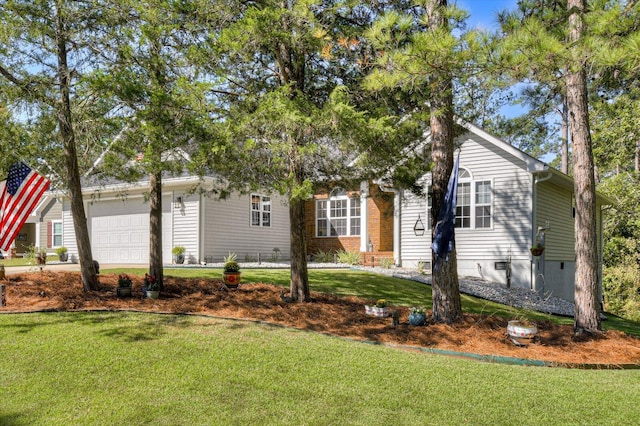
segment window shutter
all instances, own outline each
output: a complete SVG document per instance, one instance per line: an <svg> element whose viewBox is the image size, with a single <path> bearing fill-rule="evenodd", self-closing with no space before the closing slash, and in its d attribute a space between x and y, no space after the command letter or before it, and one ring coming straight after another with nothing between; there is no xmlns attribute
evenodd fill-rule
<svg viewBox="0 0 640 426"><path fill-rule="evenodd" d="M48 222L47 223L47 248L51 248L52 246L52 222L50 221Z"/></svg>

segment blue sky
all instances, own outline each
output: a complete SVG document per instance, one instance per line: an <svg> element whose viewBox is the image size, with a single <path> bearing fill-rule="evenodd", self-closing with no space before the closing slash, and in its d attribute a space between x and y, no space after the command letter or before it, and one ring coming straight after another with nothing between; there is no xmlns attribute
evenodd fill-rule
<svg viewBox="0 0 640 426"><path fill-rule="evenodd" d="M517 4L517 0L452 0L449 4L455 4L458 8L466 10L470 13L470 17L467 22L470 28L480 27L489 30L495 30L499 28L496 19L497 13L506 9L514 9Z"/></svg>

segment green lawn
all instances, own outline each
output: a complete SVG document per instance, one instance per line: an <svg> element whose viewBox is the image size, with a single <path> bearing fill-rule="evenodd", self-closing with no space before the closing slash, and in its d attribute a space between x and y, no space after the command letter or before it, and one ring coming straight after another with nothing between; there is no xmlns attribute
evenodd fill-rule
<svg viewBox="0 0 640 426"><path fill-rule="evenodd" d="M519 424L589 424L608 425L625 424L640 417L640 374L635 371L591 371L499 365L395 349L274 326L194 316L127 313L42 313L0 315L0 425L143 425L281 424L302 425L381 424ZM311 290L376 299L384 296L394 304L431 306L431 293L428 285L351 270L310 270ZM512 308L463 295L464 311L513 316ZM288 270L243 270L244 282L263 281L287 286ZM219 277L221 270L178 268L165 270L166 276ZM127 269L127 273L144 274L144 270ZM636 322L626 325L639 330ZM101 273L116 273L124 271L108 270ZM558 322L572 320L551 317Z"/></svg>
<svg viewBox="0 0 640 426"><path fill-rule="evenodd" d="M592 371L498 365L411 352L333 338L318 334L250 323L191 316L120 313L51 313L41 314L0 315L0 425L143 425L281 424L302 425L383 424L435 424L439 425L478 424L591 424L606 425L627 424L640 417L640 375L635 371Z"/></svg>

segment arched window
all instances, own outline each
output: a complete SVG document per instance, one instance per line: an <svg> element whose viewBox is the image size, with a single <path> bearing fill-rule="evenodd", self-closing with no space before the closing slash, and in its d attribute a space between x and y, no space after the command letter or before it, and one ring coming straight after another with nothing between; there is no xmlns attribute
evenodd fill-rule
<svg viewBox="0 0 640 426"><path fill-rule="evenodd" d="M349 197L346 191L342 188L336 188L330 192L330 199L321 200L317 200L316 205L316 237L356 236L360 235L360 196Z"/></svg>
<svg viewBox="0 0 640 426"><path fill-rule="evenodd" d="M461 229L486 229L492 227L492 180L480 180L474 181L473 176L469 170L461 167L459 170L458 181L456 205L456 212L455 227ZM429 219L431 214L431 188L429 185L428 190L427 213Z"/></svg>

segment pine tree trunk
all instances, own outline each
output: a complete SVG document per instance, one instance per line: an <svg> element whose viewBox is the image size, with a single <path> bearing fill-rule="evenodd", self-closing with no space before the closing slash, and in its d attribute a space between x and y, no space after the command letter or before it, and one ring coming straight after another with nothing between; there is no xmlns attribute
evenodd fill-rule
<svg viewBox="0 0 640 426"><path fill-rule="evenodd" d="M431 81L431 114L430 123L432 158L433 163L432 176L432 239L449 180L453 168L454 134L452 81L451 76L440 74L433 77ZM432 301L433 305L432 320L436 322L452 323L461 317L462 313L458 278L456 253L455 248L451 253L448 261L438 260L440 265L436 265L436 259L432 250L432 265L434 265L432 277ZM443 8L447 6L447 0L431 0L427 6L427 13L429 17L429 25L433 31L447 25L447 21L441 12Z"/></svg>
<svg viewBox="0 0 640 426"><path fill-rule="evenodd" d="M600 308L598 301L598 263L596 233L596 217L594 163L589 125L586 73L582 63L572 63L566 77L568 110L573 151L574 189L576 196L575 239L576 263L574 332L578 335L586 333L597 333L601 331ZM568 0L567 7L570 12L569 21L570 34L569 39L572 44L578 44L582 36L582 15L585 9L584 0Z"/></svg>
<svg viewBox="0 0 640 426"><path fill-rule="evenodd" d="M310 291L309 287L306 254L305 217L304 201L298 198L292 198L290 201L289 211L290 219L290 248L291 266L290 297L295 301L302 302L306 302L310 301Z"/></svg>
<svg viewBox="0 0 640 426"><path fill-rule="evenodd" d="M163 284L162 239L162 187L161 172L155 172L150 175L150 242L149 274L153 275L157 280L162 290Z"/></svg>
<svg viewBox="0 0 640 426"><path fill-rule="evenodd" d="M65 23L58 3L56 9L57 24L56 29L56 34L58 61L58 79L60 87L60 100L57 118L65 152L65 162L67 173L67 180L69 184L69 193L75 234L81 271L81 275L84 291L98 290L98 284L97 271L95 270L83 201L75 141L75 136L72 123L72 116L70 102L70 80L67 59L67 44L65 34Z"/></svg>

